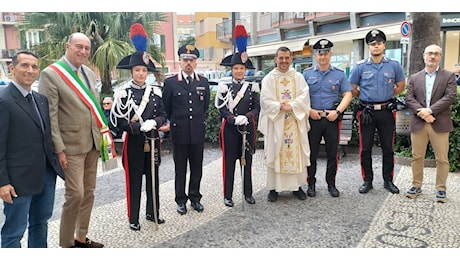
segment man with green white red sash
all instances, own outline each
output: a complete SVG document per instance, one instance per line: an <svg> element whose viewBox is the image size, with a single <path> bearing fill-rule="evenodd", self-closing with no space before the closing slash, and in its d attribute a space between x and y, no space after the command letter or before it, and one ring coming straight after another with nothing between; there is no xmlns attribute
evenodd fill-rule
<svg viewBox="0 0 460 260"><path fill-rule="evenodd" d="M64 247L103 247L103 244L90 240L87 236L90 218L94 202L94 193L96 184L97 164L101 148L101 137L105 135L110 141L110 134L105 134L108 129L105 117L98 103L99 95L95 88L96 80L96 75L90 68L84 65L90 54L90 40L84 33L73 33L66 44L66 52L63 58L42 71L39 84L39 92L48 97L51 123L52 140L61 165L65 174L65 200L62 211L60 227L60 237L59 246ZM113 158L115 149L111 151L102 151ZM104 154L102 158L108 158Z"/></svg>

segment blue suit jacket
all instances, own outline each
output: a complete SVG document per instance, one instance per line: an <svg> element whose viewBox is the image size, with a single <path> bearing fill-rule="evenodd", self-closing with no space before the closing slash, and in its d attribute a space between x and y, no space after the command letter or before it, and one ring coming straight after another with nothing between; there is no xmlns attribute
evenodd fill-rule
<svg viewBox="0 0 460 260"><path fill-rule="evenodd" d="M33 95L40 113L44 126L44 131L42 131L40 122L36 121L32 113L35 113L21 93L11 82L6 89L0 90L0 186L11 184L19 196L27 196L37 194L42 191L45 179L47 164L52 167L55 173L64 179L64 173L60 166L57 156L54 152L53 145L51 138L51 133L48 101L46 97L38 93L33 91Z"/></svg>

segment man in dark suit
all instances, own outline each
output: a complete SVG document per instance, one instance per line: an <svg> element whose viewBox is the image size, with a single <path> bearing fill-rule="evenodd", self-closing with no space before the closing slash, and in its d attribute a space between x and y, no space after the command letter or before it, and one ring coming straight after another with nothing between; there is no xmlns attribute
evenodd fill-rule
<svg viewBox="0 0 460 260"><path fill-rule="evenodd" d="M200 190L200 184L202 176L202 166L205 135L206 129L205 125L206 113L209 107L210 97L209 84L207 78L199 75L194 71L197 65L196 60L199 56L199 52L193 45L184 45L179 50L181 70L178 74L165 80L163 90L163 101L165 105L167 116L170 121L170 132L173 145L173 156L175 164L175 200L178 205L177 210L181 215L186 214L187 210L186 205L187 200L190 199L192 207L198 212L202 212L204 208L200 201L202 197ZM190 177L188 195L185 193L185 189L187 168L187 160L190 164Z"/></svg>
<svg viewBox="0 0 460 260"><path fill-rule="evenodd" d="M410 127L413 159L412 164L413 182L411 188L407 191L406 196L410 198L414 198L421 194L422 190L424 160L428 142L430 142L435 154L436 160L436 197L437 201L443 203L447 201L446 192L446 182L449 170L448 152L449 150L449 132L453 130L453 123L451 117L451 106L456 100L457 87L456 80L454 73L443 69L439 67L442 55L442 48L437 45L431 45L426 47L423 55L425 65L424 69L410 76L406 97L406 104L410 109L412 113Z"/></svg>
<svg viewBox="0 0 460 260"><path fill-rule="evenodd" d="M47 248L47 227L53 211L56 179L57 174L64 179L64 174L60 166L52 144L48 101L46 97L36 92L31 90L31 85L37 78L39 74L38 58L35 54L28 51L20 51L12 58L12 62L9 67L13 74L13 81L4 89L0 90L0 120L2 127L0 127L0 197L4 202L5 222L1 231L1 248L21 247L21 240L28 225L28 247L41 248Z"/></svg>

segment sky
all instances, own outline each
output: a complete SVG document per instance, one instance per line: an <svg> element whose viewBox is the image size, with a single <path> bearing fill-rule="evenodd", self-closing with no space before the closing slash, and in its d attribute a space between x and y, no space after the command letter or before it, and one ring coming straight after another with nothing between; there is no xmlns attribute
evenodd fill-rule
<svg viewBox="0 0 460 260"><path fill-rule="evenodd" d="M420 2L414 5L412 1L391 0L379 1L349 0L350 1L336 0L313 1L309 0L287 0L282 2L274 0L243 0L223 1L201 0L192 1L188 0L138 0L135 5L129 5L126 1L92 0L84 0L74 1L73 4L61 4L66 2L56 2L56 0L23 0L21 1L8 1L2 4L3 12L9 11L20 12L50 12L54 11L58 12L79 12L97 11L118 12L125 11L132 12L136 11L147 12L176 12L180 13L201 12L262 12L293 12L303 8L305 12L332 12L336 11L359 12L379 12L386 11L393 12L397 11L416 12L427 11L431 12L438 11L449 11L449 7L457 6L456 1L452 0L440 0L424 3Z"/></svg>

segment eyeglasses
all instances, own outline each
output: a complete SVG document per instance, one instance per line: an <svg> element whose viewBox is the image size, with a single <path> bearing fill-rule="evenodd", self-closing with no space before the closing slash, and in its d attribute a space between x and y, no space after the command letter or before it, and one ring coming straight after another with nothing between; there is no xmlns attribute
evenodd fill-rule
<svg viewBox="0 0 460 260"><path fill-rule="evenodd" d="M428 53L424 53L429 56L433 56L434 55L436 57L441 56L441 53L437 52L426 52Z"/></svg>

